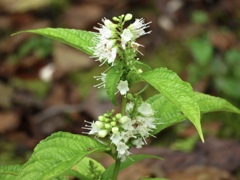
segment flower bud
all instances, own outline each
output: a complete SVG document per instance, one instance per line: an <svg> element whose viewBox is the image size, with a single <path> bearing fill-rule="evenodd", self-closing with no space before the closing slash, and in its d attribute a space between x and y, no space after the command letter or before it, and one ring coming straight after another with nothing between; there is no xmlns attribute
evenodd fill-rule
<svg viewBox="0 0 240 180"><path fill-rule="evenodd" d="M107 129L110 129L111 127L112 126L108 123L107 123L103 126Z"/></svg>
<svg viewBox="0 0 240 180"><path fill-rule="evenodd" d="M105 117L104 120L104 122L109 122L111 120L109 118Z"/></svg>
<svg viewBox="0 0 240 180"><path fill-rule="evenodd" d="M142 69L138 69L137 72L139 74L141 74L143 72Z"/></svg>
<svg viewBox="0 0 240 180"><path fill-rule="evenodd" d="M119 18L115 17L111 18L115 21L119 21Z"/></svg>
<svg viewBox="0 0 240 180"><path fill-rule="evenodd" d="M116 126L116 122L111 122L111 124L110 122L111 126Z"/></svg>
<svg viewBox="0 0 240 180"><path fill-rule="evenodd" d="M119 113L117 113L115 117L118 119L119 119L123 116Z"/></svg>
<svg viewBox="0 0 240 180"><path fill-rule="evenodd" d="M101 130L98 132L98 136L102 138L104 138L107 134L107 130Z"/></svg>
<svg viewBox="0 0 240 180"><path fill-rule="evenodd" d="M104 116L99 116L98 119L100 121L104 121Z"/></svg>
<svg viewBox="0 0 240 180"><path fill-rule="evenodd" d="M119 132L119 128L117 127L113 127L112 130L113 133L115 133Z"/></svg>
<svg viewBox="0 0 240 180"><path fill-rule="evenodd" d="M131 20L133 16L131 15L133 14L126 14L125 19L125 21L127 21Z"/></svg>
<svg viewBox="0 0 240 180"><path fill-rule="evenodd" d="M134 101L134 98L132 94L128 93L127 96L128 99L132 101L133 99Z"/></svg>
<svg viewBox="0 0 240 180"><path fill-rule="evenodd" d="M119 121L123 124L131 120L129 117L125 116L124 116L122 117L121 117Z"/></svg>
<svg viewBox="0 0 240 180"><path fill-rule="evenodd" d="M104 124L100 121L96 121L95 124L98 128L101 128L103 125Z"/></svg>

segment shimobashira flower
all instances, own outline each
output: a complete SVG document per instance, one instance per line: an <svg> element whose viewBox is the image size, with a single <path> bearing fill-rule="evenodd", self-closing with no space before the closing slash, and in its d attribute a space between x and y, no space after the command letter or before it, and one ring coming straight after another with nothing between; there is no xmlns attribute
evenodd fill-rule
<svg viewBox="0 0 240 180"><path fill-rule="evenodd" d="M132 141L132 143L137 146L135 147L138 148L138 149L143 147L141 146L144 145L143 139L142 138L138 138Z"/></svg>
<svg viewBox="0 0 240 180"><path fill-rule="evenodd" d="M117 55L117 47L115 46L116 42L116 39L114 39L116 35L116 29L117 25L113 23L109 20L105 18L101 21L103 21L103 24L100 24L100 28L96 27L93 28L99 31L99 33L95 40L97 42L95 47L93 47L93 57L95 57L103 64L106 62L113 65L115 59Z"/></svg>
<svg viewBox="0 0 240 180"><path fill-rule="evenodd" d="M145 23L143 18L139 19L136 19L134 23L128 26L128 29L130 29L134 35L136 39L137 38L146 34L150 34L151 32L152 31L145 32L145 29L149 27L149 24L152 22Z"/></svg>
<svg viewBox="0 0 240 180"><path fill-rule="evenodd" d="M100 87L105 87L106 75L108 74L104 73L101 73L101 76L95 76L93 77L97 79L95 80L101 80L102 82L94 86L95 87L102 88Z"/></svg>
<svg viewBox="0 0 240 180"><path fill-rule="evenodd" d="M117 88L119 91L121 95L126 95L127 91L129 91L128 83L129 82L125 80L125 81L120 80L119 84L118 84Z"/></svg>
<svg viewBox="0 0 240 180"><path fill-rule="evenodd" d="M151 105L145 102L143 102L138 108L139 113L140 113L145 116L152 116L154 113L153 108L152 110Z"/></svg>
<svg viewBox="0 0 240 180"><path fill-rule="evenodd" d="M133 37L133 36L132 32L128 29L124 29L121 35L121 44L123 49L126 49L126 43L130 41Z"/></svg>

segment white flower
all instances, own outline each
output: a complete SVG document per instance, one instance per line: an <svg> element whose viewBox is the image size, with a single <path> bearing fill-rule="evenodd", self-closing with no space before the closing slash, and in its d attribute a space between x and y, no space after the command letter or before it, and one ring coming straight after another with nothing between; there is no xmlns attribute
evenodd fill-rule
<svg viewBox="0 0 240 180"><path fill-rule="evenodd" d="M126 111L129 112L133 109L134 105L132 102L130 102L126 104Z"/></svg>
<svg viewBox="0 0 240 180"><path fill-rule="evenodd" d="M95 80L101 80L102 82L96 85L93 86L95 87L99 87L97 88L105 87L106 75L108 74L104 73L101 73L101 76L95 76L93 77L97 79Z"/></svg>
<svg viewBox="0 0 240 180"><path fill-rule="evenodd" d="M91 125L90 129L91 129L89 133L88 132L89 135L93 134L97 134L101 129L97 126L96 126L95 122L92 122Z"/></svg>
<svg viewBox="0 0 240 180"><path fill-rule="evenodd" d="M138 112L145 116L152 116L154 113L153 108L152 110L151 105L145 102L143 102L138 108Z"/></svg>
<svg viewBox="0 0 240 180"><path fill-rule="evenodd" d="M115 47L111 49L110 54L108 58L108 63L113 65L114 63L115 57L116 59L117 52L117 48Z"/></svg>
<svg viewBox="0 0 240 180"><path fill-rule="evenodd" d="M138 149L143 147L141 146L145 144L144 143L142 139L143 138L139 138L132 141L132 143L137 146L135 147L138 148Z"/></svg>
<svg viewBox="0 0 240 180"><path fill-rule="evenodd" d="M119 91L121 95L125 95L127 92L128 90L129 92L128 82L127 81L123 81L121 79L117 87L117 88Z"/></svg>
<svg viewBox="0 0 240 180"><path fill-rule="evenodd" d="M132 29L132 31L136 38L137 38L143 35L151 33L151 31L147 32L143 31L150 26L147 26L152 22L144 23L144 19L142 18L140 19L136 19L135 22L128 27L131 31Z"/></svg>
<svg viewBox="0 0 240 180"><path fill-rule="evenodd" d="M127 116L122 116L119 120L119 122L123 124L126 123L130 122L131 120L132 119Z"/></svg>
<svg viewBox="0 0 240 180"><path fill-rule="evenodd" d="M108 134L107 130L101 130L98 132L98 136L102 138L103 138Z"/></svg>
<svg viewBox="0 0 240 180"><path fill-rule="evenodd" d="M100 39L102 39L107 38L107 39L112 37L113 35L113 33L111 29L103 25L102 24L101 28L98 28L94 27L94 29L98 30L100 34Z"/></svg>
<svg viewBox="0 0 240 180"><path fill-rule="evenodd" d="M124 29L121 35L121 44L124 50L126 47L126 45L125 44L133 38L133 36L132 32L128 29Z"/></svg>
<svg viewBox="0 0 240 180"><path fill-rule="evenodd" d="M117 147L118 157L122 158L123 155L123 157L130 154L128 150L129 149L129 145L128 147L125 143L122 142L120 142L116 145Z"/></svg>
<svg viewBox="0 0 240 180"><path fill-rule="evenodd" d="M135 137L134 132L135 128L131 128L133 129L125 129L126 131L121 133L122 138L123 142L126 142L124 143L128 142L130 138L136 138L136 135Z"/></svg>
<svg viewBox="0 0 240 180"><path fill-rule="evenodd" d="M118 145L119 143L122 139L122 137L120 133L118 132L114 133L110 138L110 140L111 140L113 144Z"/></svg>

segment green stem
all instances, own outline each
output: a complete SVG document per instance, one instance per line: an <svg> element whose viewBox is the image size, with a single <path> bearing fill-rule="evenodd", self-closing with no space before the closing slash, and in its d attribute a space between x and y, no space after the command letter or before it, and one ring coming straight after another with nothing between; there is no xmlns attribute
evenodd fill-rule
<svg viewBox="0 0 240 180"><path fill-rule="evenodd" d="M116 160L113 174L112 179L113 180L117 180L117 177L118 175L121 162L119 158L116 158ZM122 99L122 106L121 113L123 117L126 113L126 109L127 99L128 98L124 97Z"/></svg>
<svg viewBox="0 0 240 180"><path fill-rule="evenodd" d="M122 105L121 114L124 116L126 112L126 109L127 99L128 98L124 97L122 99Z"/></svg>
<svg viewBox="0 0 240 180"><path fill-rule="evenodd" d="M115 164L114 170L112 178L112 180L117 180L117 178L120 167L121 162L119 158L117 158Z"/></svg>
<svg viewBox="0 0 240 180"><path fill-rule="evenodd" d="M141 94L143 92L149 87L149 83L147 84L142 88L144 89L142 89L137 93L135 94L137 95Z"/></svg>

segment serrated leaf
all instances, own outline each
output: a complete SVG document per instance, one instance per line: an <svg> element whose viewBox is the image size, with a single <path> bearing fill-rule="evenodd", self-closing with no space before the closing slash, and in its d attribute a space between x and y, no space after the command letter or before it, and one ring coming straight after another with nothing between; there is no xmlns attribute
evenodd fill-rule
<svg viewBox="0 0 240 180"><path fill-rule="evenodd" d="M100 163L93 159L88 157L86 157L78 163L73 167L74 170L78 172L81 176L82 179L83 177L87 180L87 179L92 180L88 178L89 172L89 161L90 161L95 164L93 165L96 167L96 171L99 171L104 172L105 170L105 169Z"/></svg>
<svg viewBox="0 0 240 180"><path fill-rule="evenodd" d="M53 134L44 140L39 143L34 150L34 152L29 160L23 167L19 177L20 180L26 180L33 179L37 180L48 179L62 175L63 173L71 168L87 155L94 152L99 151L105 151L109 150L109 148L97 141L89 137L78 135L73 134L65 132L59 132Z"/></svg>
<svg viewBox="0 0 240 180"><path fill-rule="evenodd" d="M147 102L150 103L152 107L155 112L154 116L156 119L156 129L151 134L155 134L168 127L172 125L187 119L187 117L181 113L181 110L172 102L164 96L162 94L158 94L148 99ZM200 109L200 111L202 114L210 112L221 111L223 111L240 114L240 110L224 99L217 97L212 96L196 92L194 92L196 99Z"/></svg>
<svg viewBox="0 0 240 180"><path fill-rule="evenodd" d="M163 159L157 156L144 154L134 154L136 155L132 155L123 162L122 162L120 166L120 170L118 171L120 171L140 161L144 159L153 158L162 160ZM103 174L102 180L107 180L111 179L111 175L112 176L115 164L114 162L113 164L109 166Z"/></svg>
<svg viewBox="0 0 240 180"><path fill-rule="evenodd" d="M94 41L95 36L96 38L96 33L88 31L71 29L59 28L41 28L43 29L39 29L22 31L15 33L12 35L17 35L17 34L29 32L27 33L33 33L41 35L47 37L51 39L60 41L86 53L90 55L93 55L93 50L90 48L95 46L96 41Z"/></svg>
<svg viewBox="0 0 240 180"><path fill-rule="evenodd" d="M204 141L200 121L200 110L194 95L192 88L190 84L181 80L181 79L177 74L166 68L159 68L142 74L142 77L149 83L166 97L174 103L191 122L193 123L197 130L202 141Z"/></svg>
<svg viewBox="0 0 240 180"><path fill-rule="evenodd" d="M216 97L201 93L197 92L195 92L195 96L197 100L198 104L200 108L201 113L205 113L217 111L223 111L240 114L240 110L234 106L226 100L219 97Z"/></svg>
<svg viewBox="0 0 240 180"><path fill-rule="evenodd" d="M3 180L12 180L17 179L17 177L20 172L22 168L22 166L20 165L10 165L8 166L0 166L0 179Z"/></svg>
<svg viewBox="0 0 240 180"><path fill-rule="evenodd" d="M167 98L161 94L158 94L148 99L147 102L152 105L151 106L155 112L154 116L156 120L156 129L155 129L151 132L153 135L168 127L184 120L187 119L185 115L181 113L181 110L171 101Z"/></svg>
<svg viewBox="0 0 240 180"><path fill-rule="evenodd" d="M108 95L110 99L114 105L117 105L116 98L117 86L119 82L123 72L122 70L115 66L113 66L107 73L105 81L105 86L106 92Z"/></svg>

